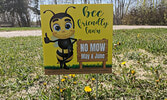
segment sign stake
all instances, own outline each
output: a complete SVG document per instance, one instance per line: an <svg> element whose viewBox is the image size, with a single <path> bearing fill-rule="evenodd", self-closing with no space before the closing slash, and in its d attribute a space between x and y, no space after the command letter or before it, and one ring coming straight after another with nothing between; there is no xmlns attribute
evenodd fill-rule
<svg viewBox="0 0 167 100"><path fill-rule="evenodd" d="M60 83L61 83L60 79L60 75L58 75L59 81L59 96L60 100L61 100L61 92L60 89L61 91L61 87Z"/></svg>
<svg viewBox="0 0 167 100"><path fill-rule="evenodd" d="M98 100L98 74L96 74L96 100Z"/></svg>

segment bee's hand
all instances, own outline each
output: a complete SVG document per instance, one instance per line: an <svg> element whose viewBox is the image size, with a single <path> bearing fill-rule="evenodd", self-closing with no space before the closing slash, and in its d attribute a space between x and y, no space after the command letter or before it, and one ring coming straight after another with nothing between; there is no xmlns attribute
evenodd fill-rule
<svg viewBox="0 0 167 100"><path fill-rule="evenodd" d="M44 39L45 43L49 43L50 41L50 40L47 35L47 33L45 33L45 35Z"/></svg>

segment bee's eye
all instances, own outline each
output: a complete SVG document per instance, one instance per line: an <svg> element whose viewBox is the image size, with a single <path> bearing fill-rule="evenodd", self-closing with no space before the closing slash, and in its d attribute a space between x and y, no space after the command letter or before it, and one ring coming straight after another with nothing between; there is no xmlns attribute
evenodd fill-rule
<svg viewBox="0 0 167 100"><path fill-rule="evenodd" d="M65 29L68 30L72 27L72 24L68 22L65 24Z"/></svg>
<svg viewBox="0 0 167 100"><path fill-rule="evenodd" d="M60 31L61 29L61 28L58 24L54 24L53 27L55 31Z"/></svg>

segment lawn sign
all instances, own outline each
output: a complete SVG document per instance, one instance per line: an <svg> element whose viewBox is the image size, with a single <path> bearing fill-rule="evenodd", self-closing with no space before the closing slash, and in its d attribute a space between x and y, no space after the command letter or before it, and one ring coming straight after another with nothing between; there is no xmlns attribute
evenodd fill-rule
<svg viewBox="0 0 167 100"><path fill-rule="evenodd" d="M100 73L111 73L112 61L112 48L113 14L113 4L88 4L76 5L41 5L40 10L41 8L41 14L42 36L43 48L44 56L44 60L45 74L49 75L58 74L77 74Z"/></svg>

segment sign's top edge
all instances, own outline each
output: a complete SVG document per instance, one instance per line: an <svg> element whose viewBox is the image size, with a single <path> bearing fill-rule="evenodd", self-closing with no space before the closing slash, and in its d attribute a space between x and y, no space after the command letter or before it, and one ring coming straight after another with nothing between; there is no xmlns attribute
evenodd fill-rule
<svg viewBox="0 0 167 100"><path fill-rule="evenodd" d="M111 3L109 4L49 4L43 5L43 4L39 6L47 6L56 5L60 6L58 5L114 5Z"/></svg>

